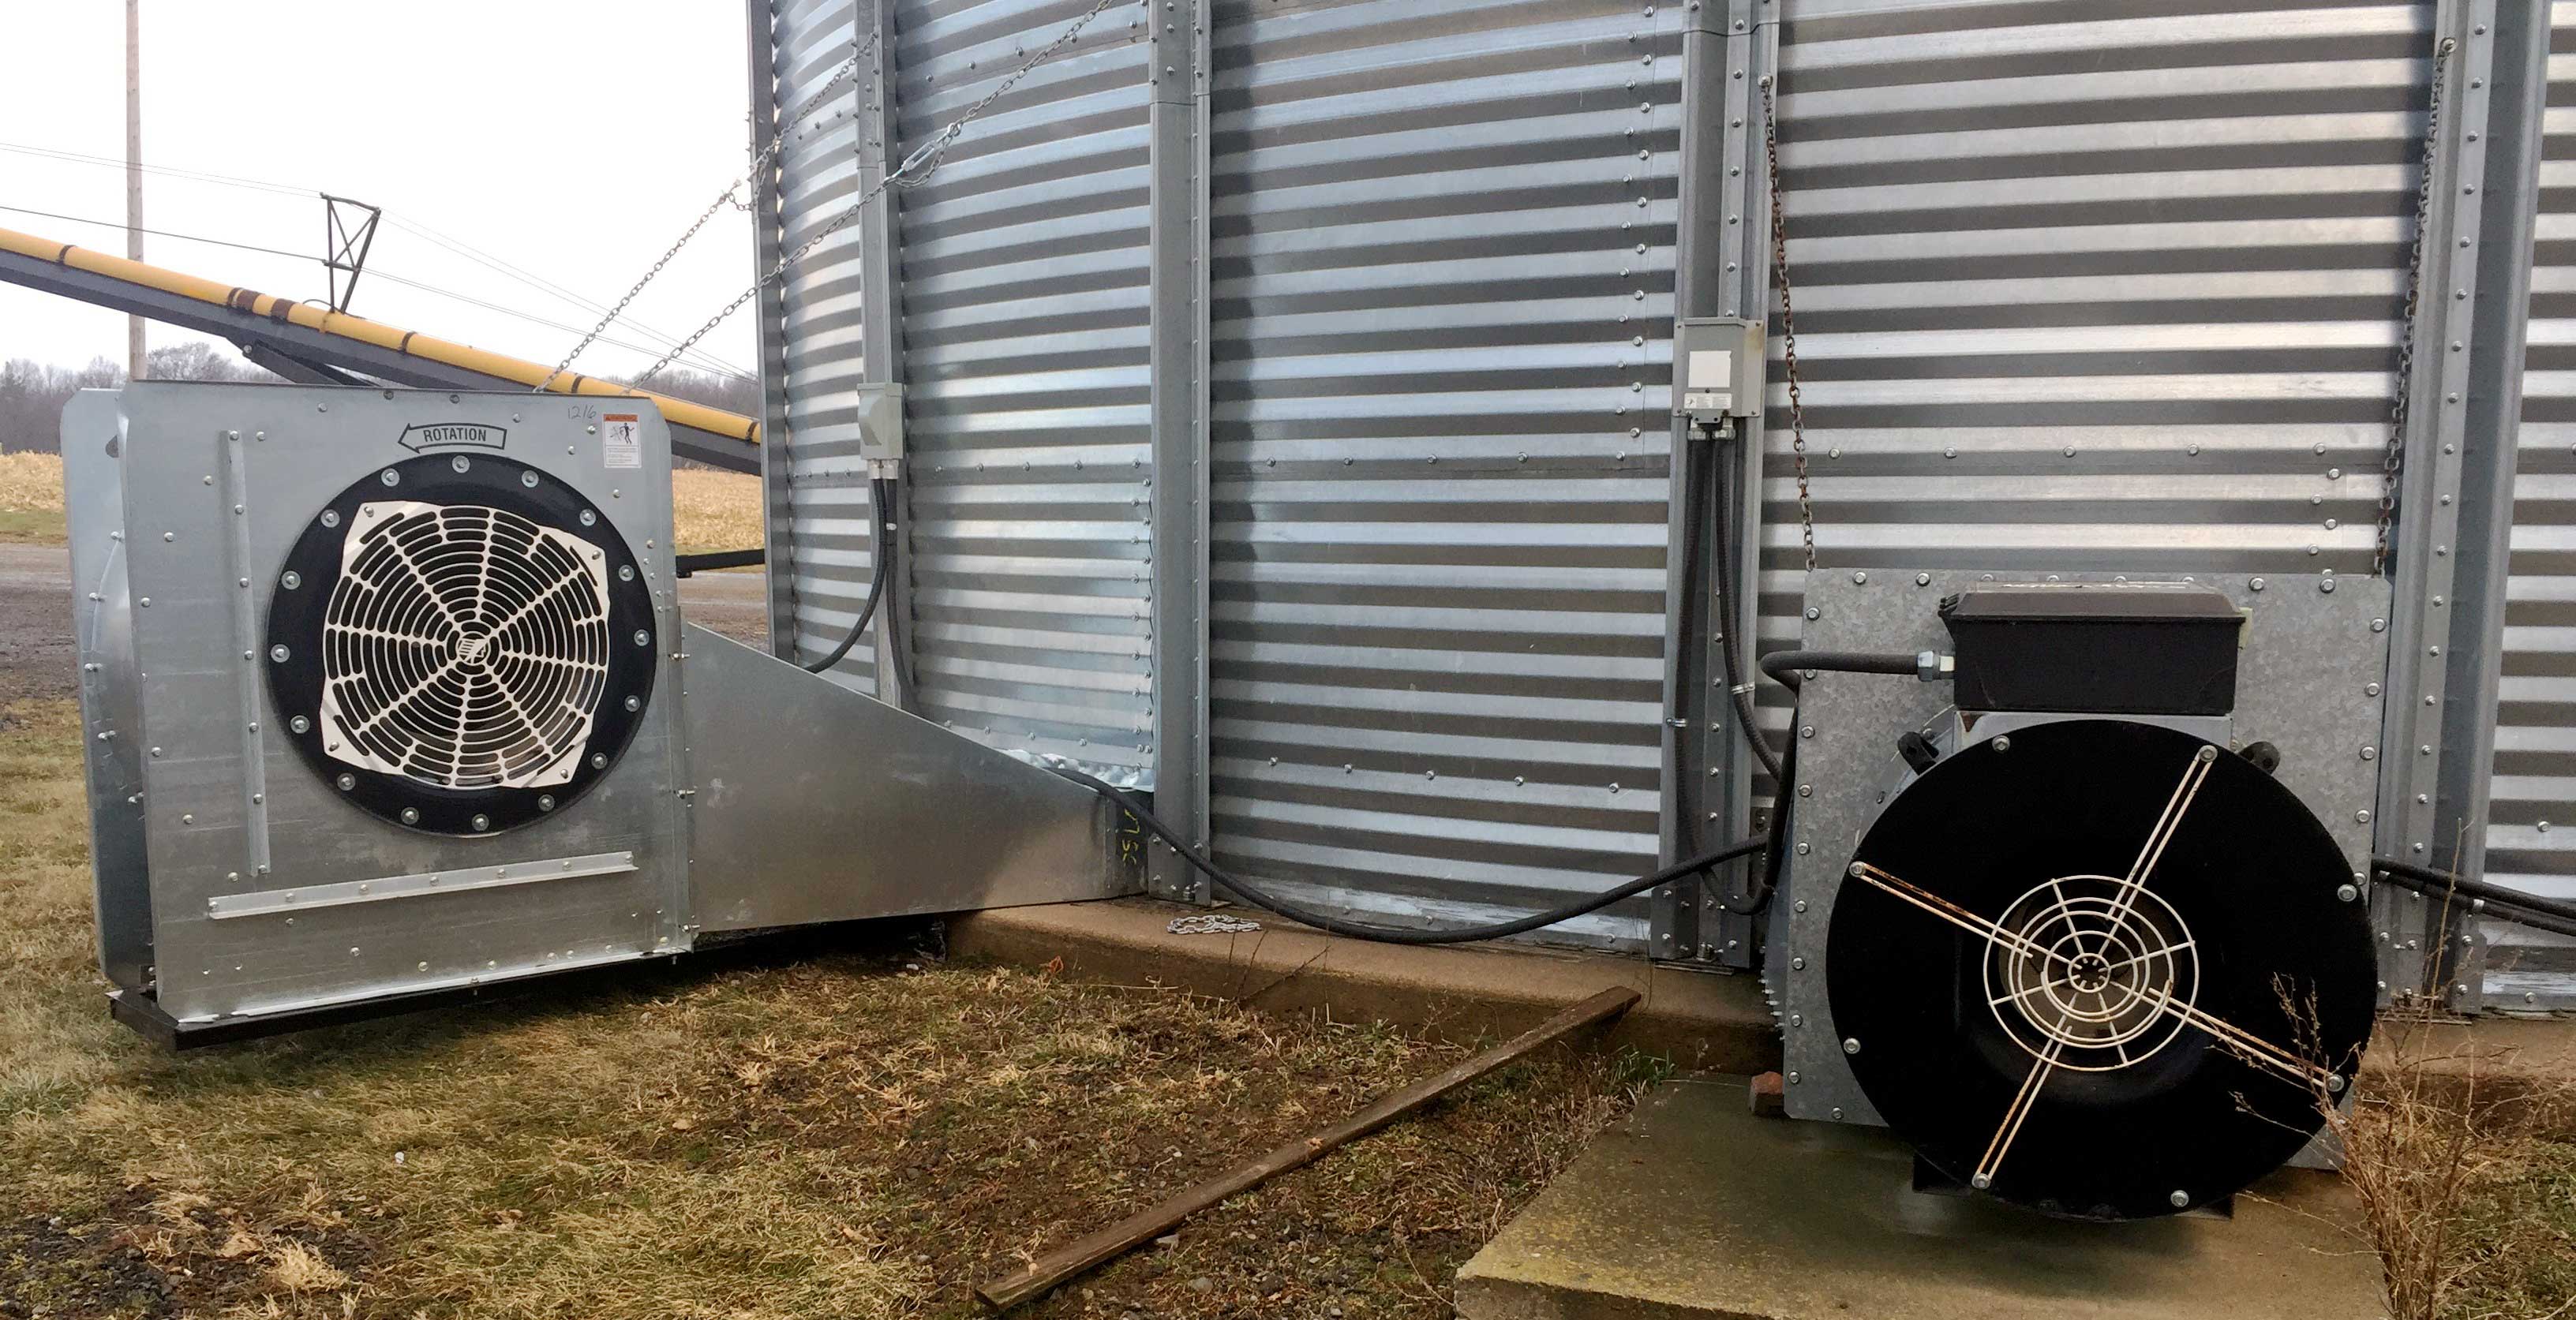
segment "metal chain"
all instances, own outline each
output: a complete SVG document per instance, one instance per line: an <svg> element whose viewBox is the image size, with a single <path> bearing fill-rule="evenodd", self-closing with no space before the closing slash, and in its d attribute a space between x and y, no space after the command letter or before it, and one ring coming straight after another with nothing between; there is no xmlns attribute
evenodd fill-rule
<svg viewBox="0 0 2576 1320"><path fill-rule="evenodd" d="M995 88L910 155L901 164L790 253L785 255L758 279L634 379L639 386L657 374L841 228L860 215L871 202L891 188L917 186L935 171L947 147L978 117L1029 74L1068 47L1091 21L1113 6L1133 0L1099 0L1036 55L998 83Z"/></svg>
<svg viewBox="0 0 2576 1320"><path fill-rule="evenodd" d="M1772 245L1772 268L1782 325L1782 342L1792 436L1792 448L1805 567L1812 571L1816 565L1814 519L1804 426L1802 388L1797 354L1791 279L1787 253L1783 191L1780 176L1774 79L1767 75L1760 80L1764 120L1763 125Z"/></svg>
<svg viewBox="0 0 2576 1320"><path fill-rule="evenodd" d="M2400 340L2393 384L2374 546L2373 577L2386 577L2410 407L2416 343L2416 327L2425 261L2425 241L2431 218L2433 182L2438 151L2441 111L2449 59L2458 43L2445 36L2436 45L2430 77L2427 118L2423 136L2420 173L2400 323Z"/></svg>
<svg viewBox="0 0 2576 1320"><path fill-rule="evenodd" d="M828 81L778 126L769 141L756 153L745 174L727 187L688 227L533 390L544 393L664 269L714 216L729 203L741 211L752 209L737 198L746 183L760 177L782 149L789 132L814 113L835 90L873 53L879 39L873 32L863 46L855 50L837 67Z"/></svg>

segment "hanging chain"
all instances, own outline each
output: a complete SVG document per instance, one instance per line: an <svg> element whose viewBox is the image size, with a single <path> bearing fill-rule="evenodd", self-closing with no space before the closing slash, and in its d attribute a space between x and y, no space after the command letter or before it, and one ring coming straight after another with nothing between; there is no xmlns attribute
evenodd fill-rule
<svg viewBox="0 0 2576 1320"><path fill-rule="evenodd" d="M2420 173L2400 324L2400 338L2392 394L2374 546L2373 577L2386 577L2410 407L2426 237L2431 221L2432 195L2448 59L2456 48L2456 40L2445 36L2437 43L2431 71L2426 124L2423 137Z"/></svg>
<svg viewBox="0 0 2576 1320"><path fill-rule="evenodd" d="M1792 436L1792 447L1805 567L1812 571L1816 565L1814 519L1804 426L1802 389L1797 355L1791 280L1787 253L1783 191L1780 178L1774 77L1766 76L1760 80L1764 119L1763 130L1772 244L1772 267L1782 324L1782 342Z"/></svg>
<svg viewBox="0 0 2576 1320"><path fill-rule="evenodd" d="M688 227L535 388L536 393L546 391L662 271L718 212L730 204L740 211L753 209L738 197L747 182L760 179L782 149L790 131L813 114L876 49L878 37L872 32L863 46L855 50L834 71L828 81L779 125L769 140L758 150L744 176L734 181Z"/></svg>
<svg viewBox="0 0 2576 1320"><path fill-rule="evenodd" d="M968 109L789 254L785 255L758 279L634 379L637 386L649 380L857 216L888 189L917 187L936 170L946 150L962 134L963 130L1029 74L1067 48L1094 19L1114 5L1133 0L1096 0L1092 7L1059 34L1049 45L1014 71Z"/></svg>

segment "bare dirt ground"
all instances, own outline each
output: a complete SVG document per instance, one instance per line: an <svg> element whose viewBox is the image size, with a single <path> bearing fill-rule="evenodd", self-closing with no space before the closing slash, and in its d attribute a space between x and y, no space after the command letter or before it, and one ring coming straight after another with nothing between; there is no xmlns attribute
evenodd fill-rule
<svg viewBox="0 0 2576 1320"><path fill-rule="evenodd" d="M68 553L62 547L0 543L0 709L26 698L69 697L75 694Z"/></svg>

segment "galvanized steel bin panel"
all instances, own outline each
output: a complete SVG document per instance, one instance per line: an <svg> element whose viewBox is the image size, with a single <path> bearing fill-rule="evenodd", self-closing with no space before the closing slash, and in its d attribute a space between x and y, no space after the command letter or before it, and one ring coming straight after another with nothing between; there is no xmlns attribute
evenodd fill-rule
<svg viewBox="0 0 2576 1320"><path fill-rule="evenodd" d="M2576 54L2551 54L2545 119L2522 417L2519 435L2494 770L2485 855L2487 880L2553 898L2576 901ZM2576 1007L2576 942L2505 923L2487 923L2486 1002L2493 1007ZM2560 4L2552 11L2555 50L2576 50L2576 5Z"/></svg>
<svg viewBox="0 0 2576 1320"><path fill-rule="evenodd" d="M874 568L873 512L858 440L853 388L863 379L864 327L860 228L844 223L787 273L778 292L785 379L765 382L773 396L783 394L786 433L767 438L785 454L787 496L773 495L770 516L787 520L769 538L777 559L793 575L788 587L794 625L786 654L801 664L827 655L857 618ZM854 18L873 7L868 0L808 0L779 5L772 19L775 101L782 120L821 96L806 118L788 127L777 159L778 247L791 252L823 231L856 202L861 98L867 70L846 67L868 39ZM862 643L836 665L831 676L863 692L876 692L874 647Z"/></svg>
<svg viewBox="0 0 2576 1320"><path fill-rule="evenodd" d="M1142 6L1121 6L1095 20L1068 51L1037 69L978 119L919 184L900 192L898 263L907 418L913 645L920 713L998 746L1063 755L1120 784L1150 786L1152 715L1146 351L1147 235L1146 47L1138 37ZM1079 0L907 1L896 6L898 160L916 151L1092 6Z"/></svg>
<svg viewBox="0 0 2576 1320"><path fill-rule="evenodd" d="M1404 923L1497 918L1595 891L1656 865L1663 632L1667 398L1678 136L1679 11L1601 0L1426 5L1409 0L1281 4L1233 2L1216 6L1211 232L1211 774L1214 847L1227 861L1312 903ZM1643 901L1553 929L1552 937L1639 948Z"/></svg>
<svg viewBox="0 0 2576 1320"><path fill-rule="evenodd" d="M2428 68L2429 6L2407 2L2245 10L2231 3L1999 6L1960 0L1794 0L1782 38L1782 158L1821 561L1826 564L2243 574L2370 570ZM1777 361L1769 431L1764 650L1799 635L1800 554L1785 400Z"/></svg>

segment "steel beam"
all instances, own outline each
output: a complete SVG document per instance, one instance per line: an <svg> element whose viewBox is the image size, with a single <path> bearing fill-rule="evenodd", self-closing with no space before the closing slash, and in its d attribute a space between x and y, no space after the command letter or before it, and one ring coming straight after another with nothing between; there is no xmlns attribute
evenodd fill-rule
<svg viewBox="0 0 2576 1320"><path fill-rule="evenodd" d="M1759 769L1738 728L1721 648L1733 645L1750 675L1759 602L1764 423L1757 416L1741 422L1736 438L1713 442L1693 437L1678 417L1671 422L1664 744L1667 788L1660 809L1660 851L1666 863L1741 836L1751 828L1753 791ZM1756 15L1777 6L1752 0L1682 8L1681 123L1675 264L1675 316L1763 317L1767 306L1767 193L1761 169L1761 129L1753 87L1776 61L1776 14ZM1656 891L1650 909L1650 950L1658 957L1699 960L1739 969L1753 965L1752 919L1726 911L1719 899L1740 892L1747 867L1716 885L1693 879ZM1710 501L1713 466L1723 464L1731 491L1728 612L1719 618L1709 545L1717 522Z"/></svg>
<svg viewBox="0 0 2576 1320"><path fill-rule="evenodd" d="M855 223L861 240L862 378L869 383L904 382L898 189L882 187L888 173L899 166L896 96L896 20L894 0L857 0L854 39L865 45L873 32L874 47L857 76L858 120L856 185L859 197L872 194ZM911 654L917 650L910 565L911 553L910 480L897 482L897 507L890 512L895 528L893 556L879 613L883 622L875 630L876 693L880 698L907 710L918 710L920 697L903 680L916 672Z"/></svg>
<svg viewBox="0 0 2576 1320"><path fill-rule="evenodd" d="M766 282L782 255L777 169L774 163L749 180L754 232L754 279L762 282L754 300L757 371L761 384L760 418L764 440L761 465L770 651L781 659L796 660L796 558L789 477L795 439L788 416L789 381L786 354L784 281ZM772 0L746 0L751 115L749 149L756 160L777 130L775 35Z"/></svg>
<svg viewBox="0 0 2576 1320"><path fill-rule="evenodd" d="M2501 673L2530 291L2551 33L2545 7L2487 2L2473 8L2467 43L2490 90L2484 116L2464 122L2464 134L2485 133L2478 223L2456 229L2452 246L2481 255L2463 286L2472 295L2452 319L2466 318L2469 335L2457 356L2466 358L2458 494L2447 646L2450 661L2438 708L2434 799L2435 849L2451 848L2450 869L2469 876L2483 876ZM2466 1012L2481 1007L2484 945L2472 920L2426 925L2446 953L2441 969L2452 1006Z"/></svg>
<svg viewBox="0 0 2576 1320"><path fill-rule="evenodd" d="M1149 359L1151 494L1152 669L1154 685L1153 797L1156 812L1184 837L1203 848L1210 843L1208 769L1209 501L1209 122L1210 0L1166 0L1147 9L1152 25L1149 67ZM1150 892L1194 901L1209 897L1203 880L1168 850L1154 850L1146 877Z"/></svg>
<svg viewBox="0 0 2576 1320"><path fill-rule="evenodd" d="M2523 280L2502 268L2528 262L2528 249L2487 253L2479 240L2487 210L2488 123L2494 107L2496 0L2444 0L2437 7L2427 55L2446 37L2458 43L2441 68L2444 101L2422 244L2423 260L2405 446L2389 553L2393 582L2384 727L2379 744L2355 754L2378 759L2380 771L2374 845L2376 852L2430 865L2454 865L2456 844L2483 831L2485 765L2445 768L2445 698L2480 686L2478 668L2494 664L2493 655L2459 654L2453 640L2455 598L2463 586L2482 596L2488 585L2461 576L2460 540L2472 361L2489 353L2478 332L2495 329L2495 281ZM2435 905L2391 886L2373 892L2374 929L2380 941L2382 979L2390 995L2432 994L2453 1007L2473 1007L2474 988L2445 955L2448 929ZM2481 779L2468 798L2438 799L2444 780L2464 773ZM2462 714L2471 719L2492 719L2492 704ZM2474 804L2477 820L2457 814ZM2512 430L2503 435L2509 465Z"/></svg>

